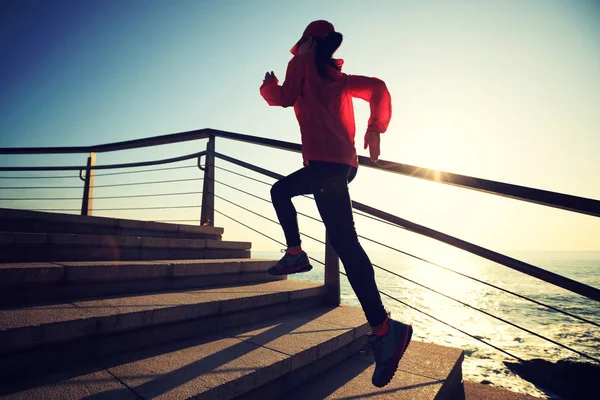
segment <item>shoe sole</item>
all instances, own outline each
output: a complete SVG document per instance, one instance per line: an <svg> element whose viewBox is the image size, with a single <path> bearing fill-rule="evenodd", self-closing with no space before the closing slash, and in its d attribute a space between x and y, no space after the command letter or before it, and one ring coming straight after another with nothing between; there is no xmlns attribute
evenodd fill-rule
<svg viewBox="0 0 600 400"><path fill-rule="evenodd" d="M274 273L269 270L268 271L269 274L272 275L276 276L285 275L289 275L293 274L306 272L311 271L313 267L309 264L305 264L307 265L300 266L296 271L281 273Z"/></svg>
<svg viewBox="0 0 600 400"><path fill-rule="evenodd" d="M380 388L386 386L391 381L397 370L399 363L410 343L412 336L413 330L411 325L407 325L409 329L406 329L404 338L405 346L398 346L395 351L393 356L392 363L393 368L390 368L387 374L381 381L377 382L372 382L375 386Z"/></svg>

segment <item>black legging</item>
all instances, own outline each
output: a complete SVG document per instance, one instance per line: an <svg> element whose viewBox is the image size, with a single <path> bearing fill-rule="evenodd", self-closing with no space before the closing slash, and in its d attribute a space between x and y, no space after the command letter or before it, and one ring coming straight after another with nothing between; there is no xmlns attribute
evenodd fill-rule
<svg viewBox="0 0 600 400"><path fill-rule="evenodd" d="M358 240L354 224L348 185L356 176L357 168L344 164L319 161L310 161L309 165L276 182L271 189L271 197L280 223L283 229L288 247L296 246L301 244L297 219L297 213L291 200L293 197L304 194L313 194L321 217L325 225L330 242L338 254L345 268L349 282L361 304L370 325L377 326L384 322L387 315L382 303L375 280L373 267L367 255Z"/></svg>

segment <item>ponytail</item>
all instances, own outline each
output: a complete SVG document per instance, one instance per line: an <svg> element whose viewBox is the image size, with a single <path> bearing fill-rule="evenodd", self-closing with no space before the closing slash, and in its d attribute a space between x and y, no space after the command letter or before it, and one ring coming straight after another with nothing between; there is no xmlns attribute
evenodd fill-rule
<svg viewBox="0 0 600 400"><path fill-rule="evenodd" d="M331 32L319 37L315 38L317 44L315 54L316 65L319 75L325 79L331 80L332 78L327 72L327 66L329 65L340 71L341 67L336 64L332 57L333 53L338 49L342 42L343 38L342 34L338 32Z"/></svg>

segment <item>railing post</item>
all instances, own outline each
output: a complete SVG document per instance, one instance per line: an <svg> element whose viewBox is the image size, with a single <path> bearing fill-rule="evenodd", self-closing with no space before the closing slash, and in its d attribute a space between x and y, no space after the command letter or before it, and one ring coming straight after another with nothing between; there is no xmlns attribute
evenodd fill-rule
<svg viewBox="0 0 600 400"><path fill-rule="evenodd" d="M202 200L200 224L202 226L214 226L214 193L215 163L215 157L211 152L215 152L215 136L210 134L206 149L209 153L206 154L206 161L204 169L203 191L202 196Z"/></svg>
<svg viewBox="0 0 600 400"><path fill-rule="evenodd" d="M327 235L326 236L325 259L325 275L326 297L326 304L337 306L340 305L341 300L340 293L340 283L339 260L337 253L331 244Z"/></svg>
<svg viewBox="0 0 600 400"><path fill-rule="evenodd" d="M95 166L96 156L95 152L90 152L87 162L86 173L84 183L84 188L82 200L81 215L92 215L93 207L93 197L94 179L95 169L91 168Z"/></svg>

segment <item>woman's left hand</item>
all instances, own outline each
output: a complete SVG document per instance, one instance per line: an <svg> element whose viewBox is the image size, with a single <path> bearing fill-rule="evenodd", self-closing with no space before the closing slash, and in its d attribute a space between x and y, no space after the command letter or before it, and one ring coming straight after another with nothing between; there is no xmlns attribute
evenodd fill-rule
<svg viewBox="0 0 600 400"><path fill-rule="evenodd" d="M369 148L370 158L373 163L377 163L380 153L380 133L372 130L368 130L365 134L364 141L364 149Z"/></svg>

